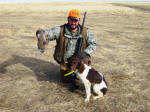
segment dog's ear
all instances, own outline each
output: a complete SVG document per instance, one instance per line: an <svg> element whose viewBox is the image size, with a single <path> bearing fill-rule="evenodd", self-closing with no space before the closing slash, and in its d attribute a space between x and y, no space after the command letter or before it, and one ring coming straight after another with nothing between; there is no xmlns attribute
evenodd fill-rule
<svg viewBox="0 0 150 112"><path fill-rule="evenodd" d="M91 65L91 61L89 59L88 64L89 65Z"/></svg>
<svg viewBox="0 0 150 112"><path fill-rule="evenodd" d="M78 69L79 73L83 73L84 69L85 69L84 64L85 63L81 60L80 59L79 66L79 71Z"/></svg>
<svg viewBox="0 0 150 112"><path fill-rule="evenodd" d="M84 64L83 60L79 60L79 64L82 65Z"/></svg>

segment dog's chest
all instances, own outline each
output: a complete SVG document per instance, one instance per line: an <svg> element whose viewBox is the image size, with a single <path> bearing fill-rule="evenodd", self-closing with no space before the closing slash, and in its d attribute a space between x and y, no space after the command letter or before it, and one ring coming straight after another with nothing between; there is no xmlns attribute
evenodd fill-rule
<svg viewBox="0 0 150 112"><path fill-rule="evenodd" d="M87 76L89 72L90 68L86 67L82 73L79 73L78 71L77 77L84 82L89 82L89 80L87 80Z"/></svg>
<svg viewBox="0 0 150 112"><path fill-rule="evenodd" d="M98 72L94 69L89 66L88 67L85 63L84 65L84 69L82 73L80 71L78 74L78 78L80 79L85 83L99 84L102 82L103 78L103 76Z"/></svg>

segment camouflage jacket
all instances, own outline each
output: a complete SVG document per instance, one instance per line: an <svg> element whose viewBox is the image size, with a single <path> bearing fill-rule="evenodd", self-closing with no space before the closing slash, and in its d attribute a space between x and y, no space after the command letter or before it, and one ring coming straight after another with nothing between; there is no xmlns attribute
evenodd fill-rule
<svg viewBox="0 0 150 112"><path fill-rule="evenodd" d="M67 40L67 45L65 49L66 50L64 55L65 59L66 62L68 58L72 57L75 53L77 45L77 41L79 37L80 39L81 28L82 27L78 26L78 31L76 32L71 32L67 26L64 30L65 30L64 36ZM87 28L86 44L87 46L84 50L84 52L90 55L91 55L91 54L95 49L96 51L97 44L96 37L92 34L94 33L90 32ZM55 40L59 40L60 36L60 30L61 26L56 26L58 27L49 28L51 29L46 29L45 32L48 36L49 41Z"/></svg>

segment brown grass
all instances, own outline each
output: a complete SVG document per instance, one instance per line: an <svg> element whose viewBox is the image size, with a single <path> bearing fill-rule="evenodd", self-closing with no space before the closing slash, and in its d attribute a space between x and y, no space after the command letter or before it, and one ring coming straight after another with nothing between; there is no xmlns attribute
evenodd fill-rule
<svg viewBox="0 0 150 112"><path fill-rule="evenodd" d="M80 2L76 3L48 3L0 4L0 112L75 112L150 112L150 58L150 2L143 3L141 2L119 3L112 2L98 3L93 2L91 3L84 3ZM55 42L50 42L46 51L43 55L37 50L35 32L39 28L49 28L66 23L67 13L71 8L79 8L82 12L87 11L86 26L96 35L99 45L96 52L92 55L93 67L104 74L109 86L109 90L105 97L102 99L88 103L83 103L85 92L82 84L79 90L73 94L68 91L68 85L63 84L60 82L59 71L59 65L54 60L52 55L54 50Z"/></svg>

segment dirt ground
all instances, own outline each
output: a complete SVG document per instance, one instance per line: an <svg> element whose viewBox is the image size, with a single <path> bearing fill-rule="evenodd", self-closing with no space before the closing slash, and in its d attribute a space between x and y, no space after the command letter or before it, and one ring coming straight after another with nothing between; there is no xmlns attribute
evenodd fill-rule
<svg viewBox="0 0 150 112"><path fill-rule="evenodd" d="M122 3L114 2L92 2L88 3L84 2L69 3L65 2L58 3L36 3L0 4L0 112L150 112L150 44L150 2L120 2ZM92 56L92 66L99 71L103 73L108 83L108 92L104 98L94 101L92 100L88 103L84 103L85 91L83 85L79 83L81 87L76 92L72 93L68 91L68 84L63 84L60 82L59 69L59 65L54 61L53 56L55 41L50 42L44 54L41 54L37 49L37 41L35 35L36 30L39 28L45 29L61 25L67 22L68 11L73 8L78 8L82 13L87 10L87 16L85 25L94 33L97 38L99 46Z"/></svg>

